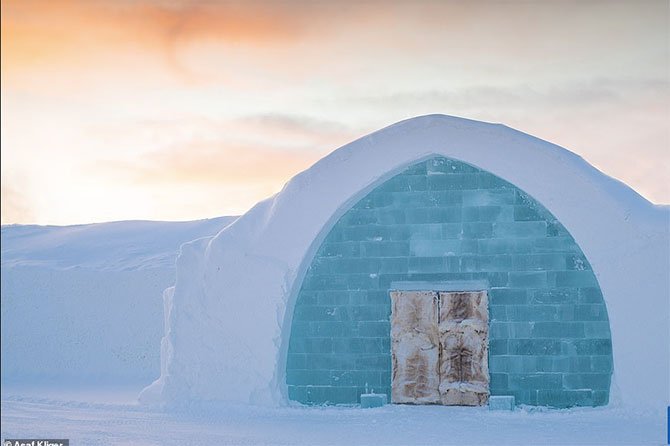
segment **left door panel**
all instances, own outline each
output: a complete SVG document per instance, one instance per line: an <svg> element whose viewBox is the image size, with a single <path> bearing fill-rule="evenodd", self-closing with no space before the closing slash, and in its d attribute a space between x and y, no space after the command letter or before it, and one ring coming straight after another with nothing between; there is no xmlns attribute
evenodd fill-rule
<svg viewBox="0 0 670 446"><path fill-rule="evenodd" d="M391 327L392 351L392 383L391 398L393 403L426 404L440 404L439 381L439 351L440 347L439 332L436 322L438 318L438 293L431 291L391 291L392 304Z"/></svg>

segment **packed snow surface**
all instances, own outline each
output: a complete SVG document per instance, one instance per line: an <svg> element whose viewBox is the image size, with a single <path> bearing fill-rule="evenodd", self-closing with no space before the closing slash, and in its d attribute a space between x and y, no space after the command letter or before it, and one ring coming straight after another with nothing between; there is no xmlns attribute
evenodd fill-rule
<svg viewBox="0 0 670 446"><path fill-rule="evenodd" d="M154 407L137 405L133 400L138 388L117 387L105 390L100 388L71 390L3 388L1 411L2 438L24 438L47 437L69 438L73 445L214 445L457 445L644 445L663 444L665 436L664 412L631 412L618 408L584 408L569 410L555 410L524 408L511 412L490 411L486 408L434 406L389 405L374 409L362 409L355 407L267 407L233 404L223 404L205 407L192 407L186 404L172 411L164 411Z"/></svg>

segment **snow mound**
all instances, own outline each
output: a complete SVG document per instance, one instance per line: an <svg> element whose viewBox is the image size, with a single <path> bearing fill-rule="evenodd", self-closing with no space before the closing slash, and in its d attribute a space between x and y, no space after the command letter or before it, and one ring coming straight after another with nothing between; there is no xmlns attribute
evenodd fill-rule
<svg viewBox="0 0 670 446"><path fill-rule="evenodd" d="M128 382L149 382L159 371L159 345L164 328L161 296L164 289L174 283L176 258L180 244L200 237L213 236L235 218L222 217L217 219L188 222L165 222L131 221L61 227L49 226L3 226L1 231L1 324L2 382L55 383L91 381Z"/></svg>
<svg viewBox="0 0 670 446"><path fill-rule="evenodd" d="M173 267L180 245L197 238L213 235L233 221L237 217L220 217L211 219L184 222L128 221L67 226L8 225L1 228L1 263L3 267L28 266L36 266L54 269L85 268L95 270L117 271L164 267Z"/></svg>
<svg viewBox="0 0 670 446"><path fill-rule="evenodd" d="M668 245L669 209L653 205L624 184L603 174L578 156L558 146L504 126L439 115L430 115L403 121L341 147L289 181L279 194L261 202L210 240L200 240L184 245L177 261L176 286L165 294L166 332L162 342L160 378L141 393L141 400L148 403L176 403L212 400L274 405L286 402L285 364L293 310L302 279L313 255L330 228L347 209L374 187L412 164L439 155L467 162L511 182L538 200L566 226L589 259L605 297L611 323L614 365L611 402L664 407L668 396L668 298L670 286Z"/></svg>

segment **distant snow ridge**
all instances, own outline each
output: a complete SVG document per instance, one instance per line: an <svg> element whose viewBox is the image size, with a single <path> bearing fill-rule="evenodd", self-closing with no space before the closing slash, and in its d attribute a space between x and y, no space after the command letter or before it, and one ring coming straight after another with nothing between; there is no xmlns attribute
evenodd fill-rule
<svg viewBox="0 0 670 446"><path fill-rule="evenodd" d="M1 262L3 267L34 266L56 269L83 268L105 271L121 271L150 268L173 267L181 244L201 237L212 236L236 219L236 217L220 217L203 220L180 222L140 221L122 221L106 223L64 226L10 225L1 228L2 251Z"/></svg>
<svg viewBox="0 0 670 446"><path fill-rule="evenodd" d="M211 237L236 218L221 217L214 219L186 222L129 221L71 226L3 226L1 230L1 322L2 380L28 382L43 381L56 383L106 380L116 382L124 381L145 382L155 378L159 371L159 344L164 330L162 292L175 282L175 260L181 244L202 237Z"/></svg>
<svg viewBox="0 0 670 446"><path fill-rule="evenodd" d="M202 239L184 245L177 261L177 285L165 293L166 330L161 349L161 377L140 395L145 403L178 403L186 401L230 401L272 405L287 402L285 378L286 354L293 309L305 270L328 229L348 208L378 184L413 163L439 155L469 163L505 179L533 196L565 225L589 259L605 296L612 329L614 368L611 403L648 404L663 408L668 398L668 297L669 293L668 208L653 205L624 184L603 174L578 156L562 148L504 126L433 114L403 121L341 147L289 181L280 193L259 203L212 239Z"/></svg>

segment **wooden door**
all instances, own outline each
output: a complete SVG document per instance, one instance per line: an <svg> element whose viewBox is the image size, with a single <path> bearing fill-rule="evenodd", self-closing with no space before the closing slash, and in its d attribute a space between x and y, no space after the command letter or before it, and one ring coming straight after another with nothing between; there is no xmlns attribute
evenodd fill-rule
<svg viewBox="0 0 670 446"><path fill-rule="evenodd" d="M439 384L439 347L440 343L437 324L438 316L438 293L431 291L391 291L392 304L391 327L392 351L392 381L391 400L395 403L426 404L436 404L440 403Z"/></svg>
<svg viewBox="0 0 670 446"><path fill-rule="evenodd" d="M475 406L487 404L489 394L488 345L488 300L486 291L474 292L439 292L439 322L440 354L439 367L440 379L439 390L442 405L460 405Z"/></svg>

